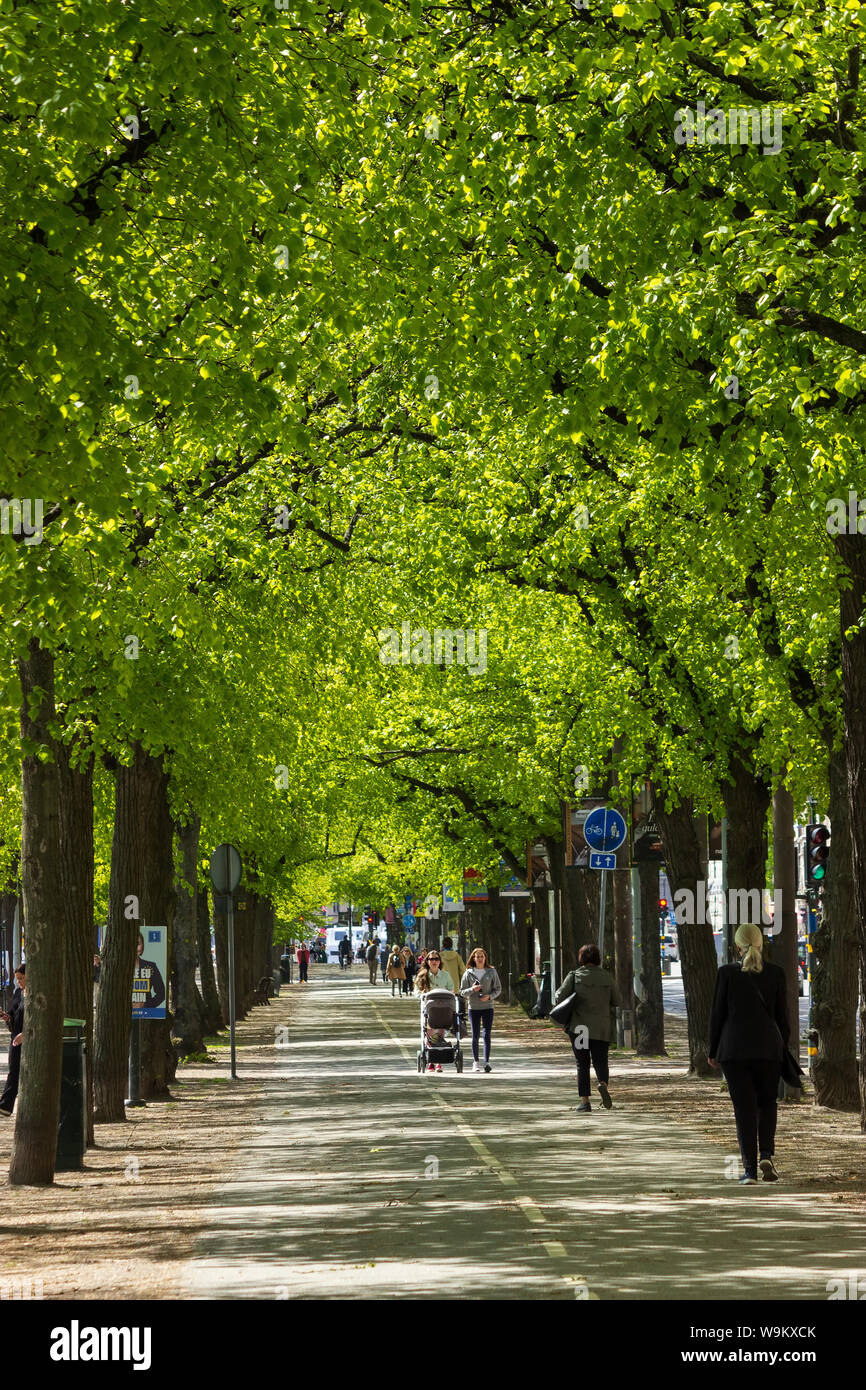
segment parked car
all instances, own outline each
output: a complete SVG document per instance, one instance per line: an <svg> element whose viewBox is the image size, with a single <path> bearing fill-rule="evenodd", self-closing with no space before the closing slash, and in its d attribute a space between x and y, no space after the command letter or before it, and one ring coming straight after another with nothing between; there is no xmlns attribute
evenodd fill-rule
<svg viewBox="0 0 866 1390"><path fill-rule="evenodd" d="M678 946L676 937L669 935L661 934L661 943L663 948L667 954L667 958L671 961L679 961Z"/></svg>

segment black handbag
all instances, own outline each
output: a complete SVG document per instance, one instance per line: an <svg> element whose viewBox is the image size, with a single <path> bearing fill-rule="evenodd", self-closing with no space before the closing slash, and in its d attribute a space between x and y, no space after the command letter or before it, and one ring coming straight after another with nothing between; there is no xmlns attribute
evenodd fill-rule
<svg viewBox="0 0 866 1390"><path fill-rule="evenodd" d="M569 996L553 1007L548 1015L548 1019L556 1025L566 1030L578 997L576 992L572 992Z"/></svg>
<svg viewBox="0 0 866 1390"><path fill-rule="evenodd" d="M781 1079L789 1086L796 1089L802 1089L801 1077L805 1074L797 1059L789 1047L785 1045L779 1032L780 1043L782 1044L781 1067ZM770 1013L769 1007L755 980L751 981L768 1015L778 1030L778 1025Z"/></svg>

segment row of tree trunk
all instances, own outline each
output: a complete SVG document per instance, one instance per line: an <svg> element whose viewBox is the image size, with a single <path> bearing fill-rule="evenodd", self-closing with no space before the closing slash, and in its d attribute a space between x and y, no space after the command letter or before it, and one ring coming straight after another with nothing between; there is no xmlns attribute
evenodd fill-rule
<svg viewBox="0 0 866 1390"><path fill-rule="evenodd" d="M53 657L34 638L19 670L22 692L21 734L28 748L48 749L48 760L29 752L22 762L23 801L21 875L27 969L25 1034L10 1174L11 1183L47 1184L53 1181L56 1152L64 1017L85 1020L87 1071L87 1144L93 1144L93 1122L123 1122L127 1096L132 984L139 932L147 925L163 925L168 932L169 1006L166 1020L147 1020L141 1024L141 1093L144 1098L167 1097L180 1057L205 1052L205 1037L218 1031L228 1021L227 966L224 956L214 973L206 892L199 887L199 820L193 817L181 825L173 822L169 800L169 776L163 755L155 756L136 742L129 765L115 764L115 814L109 889L109 905L95 1015L93 1004L93 961L96 948L93 884L93 753L87 746L57 739ZM234 926L237 944L236 1017L241 1019L251 1006L256 982L272 970L273 904L249 890L239 903Z"/></svg>

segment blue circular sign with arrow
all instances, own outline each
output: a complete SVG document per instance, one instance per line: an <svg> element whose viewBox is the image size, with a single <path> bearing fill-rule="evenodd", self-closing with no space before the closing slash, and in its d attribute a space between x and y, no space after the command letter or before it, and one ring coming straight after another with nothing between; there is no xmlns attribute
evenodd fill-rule
<svg viewBox="0 0 866 1390"><path fill-rule="evenodd" d="M589 813L582 830L587 843L592 850L610 852L617 850L625 840L627 832L625 820L619 812L612 808L599 807Z"/></svg>

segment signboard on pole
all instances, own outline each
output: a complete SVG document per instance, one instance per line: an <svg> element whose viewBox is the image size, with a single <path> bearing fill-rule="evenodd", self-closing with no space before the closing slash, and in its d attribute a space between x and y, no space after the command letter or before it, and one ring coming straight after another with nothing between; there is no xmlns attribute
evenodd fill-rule
<svg viewBox="0 0 866 1390"><path fill-rule="evenodd" d="M601 807L589 812L583 827L585 840L590 848L590 868L614 867L616 866L594 864L592 851L600 852L606 856L617 850L625 841L627 830L624 818L615 808Z"/></svg>
<svg viewBox="0 0 866 1390"><path fill-rule="evenodd" d="M167 941L167 929L163 926L156 927L144 926L139 933L132 991L132 1018L137 1019L166 1019Z"/></svg>
<svg viewBox="0 0 866 1390"><path fill-rule="evenodd" d="M487 886L478 872L472 869L464 869L463 880L463 895L464 903L487 902L489 898Z"/></svg>
<svg viewBox="0 0 866 1390"><path fill-rule="evenodd" d="M553 885L549 856L546 845L541 841L531 842L527 843L527 881L530 889L541 888L551 889Z"/></svg>
<svg viewBox="0 0 866 1390"><path fill-rule="evenodd" d="M564 820L565 867L588 867L590 848L584 834L584 825L590 812L605 805L604 797L583 797L577 805L566 804Z"/></svg>

